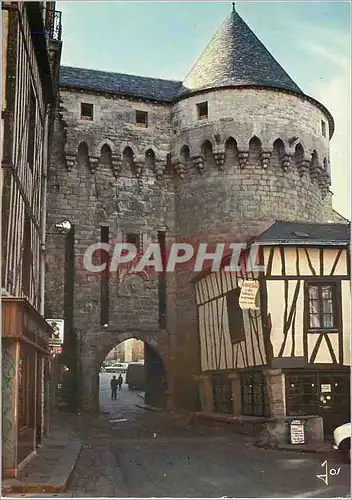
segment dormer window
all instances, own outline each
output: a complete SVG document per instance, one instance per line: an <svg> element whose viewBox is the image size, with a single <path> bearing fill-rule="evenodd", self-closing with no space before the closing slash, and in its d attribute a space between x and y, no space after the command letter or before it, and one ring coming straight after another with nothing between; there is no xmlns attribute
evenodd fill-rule
<svg viewBox="0 0 352 500"><path fill-rule="evenodd" d="M197 105L197 110L198 120L208 119L208 102L203 102L198 104Z"/></svg>
<svg viewBox="0 0 352 500"><path fill-rule="evenodd" d="M136 110L135 121L135 125L138 127L147 128L148 126L148 113L144 111Z"/></svg>
<svg viewBox="0 0 352 500"><path fill-rule="evenodd" d="M84 120L93 121L93 104L83 103L81 103L81 119Z"/></svg>
<svg viewBox="0 0 352 500"><path fill-rule="evenodd" d="M321 120L321 132L324 138L325 137L326 139L326 125L325 121Z"/></svg>

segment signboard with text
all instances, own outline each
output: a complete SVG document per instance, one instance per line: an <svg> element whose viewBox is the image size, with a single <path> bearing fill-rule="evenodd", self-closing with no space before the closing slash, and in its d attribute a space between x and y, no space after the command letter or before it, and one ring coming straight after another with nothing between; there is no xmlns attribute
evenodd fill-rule
<svg viewBox="0 0 352 500"><path fill-rule="evenodd" d="M331 392L331 384L321 384L321 392L325 393L327 392Z"/></svg>
<svg viewBox="0 0 352 500"><path fill-rule="evenodd" d="M259 282L255 281L243 281L242 283L240 296L239 299L239 304L242 309L251 309L258 310L259 308L257 305L256 301L259 288Z"/></svg>
<svg viewBox="0 0 352 500"><path fill-rule="evenodd" d="M63 350L63 346L61 345L49 345L50 351L53 357L55 357L62 354Z"/></svg>
<svg viewBox="0 0 352 500"><path fill-rule="evenodd" d="M305 443L304 422L303 422L299 420L292 420L290 423L290 432L291 444L303 444Z"/></svg>

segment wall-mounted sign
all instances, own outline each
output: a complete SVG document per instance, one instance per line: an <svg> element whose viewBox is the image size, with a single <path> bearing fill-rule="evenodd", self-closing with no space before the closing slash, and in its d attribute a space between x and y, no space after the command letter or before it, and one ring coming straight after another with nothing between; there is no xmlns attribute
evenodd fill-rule
<svg viewBox="0 0 352 500"><path fill-rule="evenodd" d="M331 392L331 384L321 384L321 392L327 393L325 392Z"/></svg>
<svg viewBox="0 0 352 500"><path fill-rule="evenodd" d="M291 444L303 444L305 443L304 422L303 422L299 420L292 420L290 423L290 432Z"/></svg>
<svg viewBox="0 0 352 500"><path fill-rule="evenodd" d="M62 354L63 348L63 346L61 345L49 345L50 351L53 357L55 357Z"/></svg>
<svg viewBox="0 0 352 500"><path fill-rule="evenodd" d="M64 340L64 320L60 319L47 319L46 321L50 326L52 330L51 336L49 340L49 345L59 345L63 344Z"/></svg>
<svg viewBox="0 0 352 500"><path fill-rule="evenodd" d="M245 279L242 283L240 296L239 299L239 304L242 309L253 309L258 310L259 308L256 303L257 294L259 289L259 281L245 281Z"/></svg>

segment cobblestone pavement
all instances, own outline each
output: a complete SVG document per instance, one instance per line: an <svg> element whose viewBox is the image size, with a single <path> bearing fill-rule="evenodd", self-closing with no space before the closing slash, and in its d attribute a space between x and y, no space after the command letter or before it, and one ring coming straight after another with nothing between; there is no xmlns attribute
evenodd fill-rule
<svg viewBox="0 0 352 500"><path fill-rule="evenodd" d="M328 497L349 497L349 467L338 462L338 458L328 457L329 468L341 467L339 476L330 477L328 487L316 476L324 471L320 464L326 459L321 455L259 449L252 446L249 440L232 432L230 426L212 423L191 425L187 418L160 412L147 411L135 405L144 402L136 391L129 391L125 385L119 393L116 402L109 399L109 381L112 375L102 374L100 400L102 409L105 413L95 416L84 415L75 418L76 431L83 441L83 448L68 492L75 497L89 496L122 497L256 497L295 497L299 498Z"/></svg>

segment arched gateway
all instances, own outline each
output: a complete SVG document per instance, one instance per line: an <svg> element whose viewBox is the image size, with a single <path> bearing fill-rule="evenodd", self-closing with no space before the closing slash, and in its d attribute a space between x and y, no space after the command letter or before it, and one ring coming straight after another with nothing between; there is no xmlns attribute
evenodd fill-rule
<svg viewBox="0 0 352 500"><path fill-rule="evenodd" d="M146 402L153 403L158 403L164 397L160 392L160 377L165 377L165 381L167 386L168 363L169 353L167 332L164 330L123 329L113 328L108 327L93 331L88 331L85 336L85 340L81 345L79 356L78 376L79 384L78 394L80 402L81 410L87 412L99 412L99 374L100 368L106 356L115 346L124 341L133 338L144 341L147 347L145 351L146 385ZM157 392L161 398L156 398Z"/></svg>

